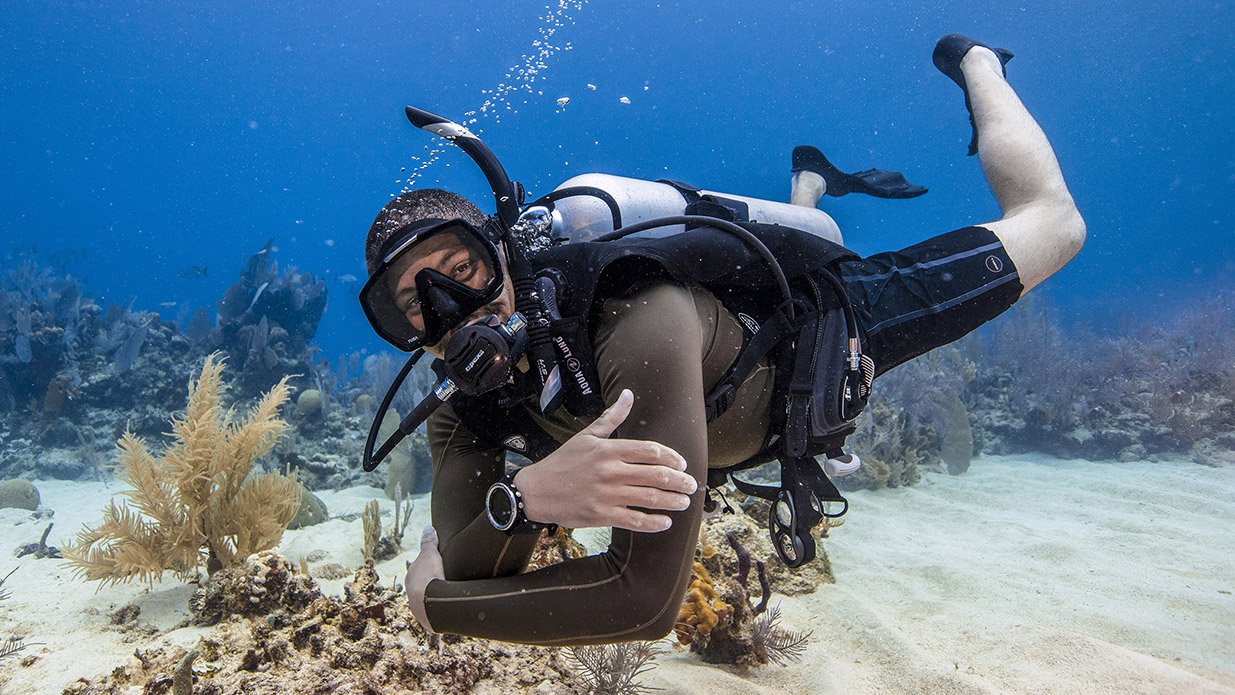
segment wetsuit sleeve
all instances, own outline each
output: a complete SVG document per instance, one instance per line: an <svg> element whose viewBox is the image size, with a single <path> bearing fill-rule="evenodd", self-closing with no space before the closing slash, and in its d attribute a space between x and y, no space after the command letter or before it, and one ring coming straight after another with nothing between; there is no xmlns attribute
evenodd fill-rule
<svg viewBox="0 0 1235 695"><path fill-rule="evenodd" d="M700 484L687 511L668 513L674 523L667 532L648 534L614 529L608 551L516 576L468 581L435 580L426 587L426 611L434 630L491 639L554 646L578 645L661 638L671 631L688 582L701 521L708 456L703 396L701 323L689 290L671 285L655 285L626 299L607 302L595 338L597 361L606 403L614 402L622 388L631 388L636 397L631 413L613 437L654 440L674 448L688 461L688 470Z"/></svg>
<svg viewBox="0 0 1235 695"><path fill-rule="evenodd" d="M427 429L433 468L431 515L433 525L438 534L445 573L448 579L460 581L505 576L521 572L526 566L536 541L536 536L529 534L509 536L493 527L485 513L485 496L488 488L504 475L505 453L501 447L486 446L462 424L450 405L442 405L428 420Z"/></svg>

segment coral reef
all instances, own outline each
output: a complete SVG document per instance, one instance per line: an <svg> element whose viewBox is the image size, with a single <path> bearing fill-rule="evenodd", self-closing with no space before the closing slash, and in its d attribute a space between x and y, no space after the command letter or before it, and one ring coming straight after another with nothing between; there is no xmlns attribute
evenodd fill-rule
<svg viewBox="0 0 1235 695"><path fill-rule="evenodd" d="M984 450L999 453L1038 451L1066 457L1135 460L1171 455L1187 455L1204 464L1235 463L1235 340L1235 301L1229 291L1220 291L1205 299L1185 305L1170 321L1159 324L1145 323L1119 337L1103 337L1081 329L1065 330L1045 300L1026 297L984 335L977 377L967 398L975 404L977 437Z"/></svg>
<svg viewBox="0 0 1235 695"><path fill-rule="evenodd" d="M416 622L400 592L382 586L371 564L358 571L341 598L323 596L308 578L296 573L291 564L271 553L262 553L234 568L220 571L211 583L218 591L194 603L211 606L207 613L216 626L190 648L160 647L138 650L129 661L97 679L84 679L65 691L72 694L127 693L138 687L147 693L172 693L178 677L183 685L191 675L193 694L208 695L231 693L280 694L288 692L380 694L469 692L482 687L491 692L576 692L573 670L563 650L504 644L446 635L430 640Z"/></svg>
<svg viewBox="0 0 1235 695"><path fill-rule="evenodd" d="M759 583L759 602L752 605L751 600L754 593L750 585L751 560L749 551L739 541L736 534L731 532L726 537L726 543L734 552L738 568L736 574L716 580L700 561L695 563L687 596L674 629L680 644L687 645L707 663L733 664L743 669L771 663L782 664L800 658L812 634L788 630L780 625L779 609L768 609L771 592L771 585L764 562L760 560L753 562ZM710 543L701 547L701 554L708 555ZM712 546L709 560L719 555Z"/></svg>
<svg viewBox="0 0 1235 695"><path fill-rule="evenodd" d="M904 422L893 426L900 431L896 436L901 442L907 456L916 459L915 463L930 466L941 460L950 474L959 474L967 470L974 453L973 433L969 411L964 399L968 388L977 375L977 343L968 340L941 347L895 368L880 377L878 395L894 411L904 414ZM883 427L885 423L877 418L875 427Z"/></svg>
<svg viewBox="0 0 1235 695"><path fill-rule="evenodd" d="M835 484L842 490L870 489L911 485L920 479L920 469L938 461L938 439L926 427L913 425L906 409L896 407L880 394L876 393L858 419L856 432L848 439L847 448L861 457L862 465L854 473L834 479Z"/></svg>
<svg viewBox="0 0 1235 695"><path fill-rule="evenodd" d="M9 508L24 509L33 511L37 509L41 501L41 497L37 487L27 480L18 478L0 482L0 509Z"/></svg>
<svg viewBox="0 0 1235 695"><path fill-rule="evenodd" d="M321 597L321 593L309 577L303 574L297 574L291 564L273 552L264 551L248 557L241 565L218 571L210 580L195 591L189 605L196 624L203 625L214 625L224 620L238 617L282 615L304 610L316 599ZM276 616L275 621L283 619Z"/></svg>
<svg viewBox="0 0 1235 695"><path fill-rule="evenodd" d="M300 415L307 418L313 418L321 415L323 410L323 397L321 393L318 389L306 389L297 397L297 410Z"/></svg>
<svg viewBox="0 0 1235 695"><path fill-rule="evenodd" d="M385 487L388 496L392 497L396 487L406 491L413 491L429 477L431 462L418 461L413 453L417 450L427 453L427 437L417 432L404 439L390 454L385 461L387 476ZM394 409L386 411L379 428L378 442L383 442L395 432L401 420L400 416Z"/></svg>
<svg viewBox="0 0 1235 695"><path fill-rule="evenodd" d="M311 343L326 305L327 291L325 282L289 266L280 273L272 239L249 259L236 282L228 288L217 304L218 323L209 341L227 354L237 369L237 390L242 397L252 396L269 388L288 374L313 374L313 350Z"/></svg>
<svg viewBox="0 0 1235 695"><path fill-rule="evenodd" d="M338 381L310 343L325 304L325 286L311 275L290 269L279 273L270 245L250 259L230 293L232 299L250 287L258 300L235 311L235 301L221 301L217 327L206 310L178 306L173 317L115 304L99 307L78 280L40 262L37 254L0 276L0 456L6 477L22 476L40 479L104 479L107 449L125 430L149 439L163 433L166 408L184 403L183 383L193 376L192 367L211 351L223 351L234 369L233 391L241 401L252 398L284 377L303 390L318 389L320 411L304 415L295 408L293 437L313 442L311 462L316 468L307 483L353 482L360 477L354 463L363 440L359 419L341 423L329 405Z"/></svg>
<svg viewBox="0 0 1235 695"><path fill-rule="evenodd" d="M127 432L117 445L123 470L122 479L132 487L123 494L129 501L109 504L100 527L83 529L74 544L61 550L78 574L88 579L115 583L139 578L152 581L168 569L185 576L197 571L205 551L207 571L233 566L252 553L275 545L300 506L300 487L294 477L277 474L251 474L254 462L269 452L284 424L277 416L279 407L288 399L288 388L283 380L268 392L243 422L234 422L231 411L224 412L220 400L223 391L221 363L212 356L206 358L196 384L191 382L185 417L172 420L174 443L156 460L141 439Z"/></svg>
<svg viewBox="0 0 1235 695"><path fill-rule="evenodd" d="M679 642L687 646L707 663L735 664L743 669L769 663L783 664L800 656L811 635L782 628L778 609L769 609L772 582L770 568L783 566L779 561L770 564L755 558L763 555L762 549L753 553L742 539L760 537L751 535L759 528L744 513L716 518L706 525L687 593L674 630ZM819 561L788 575L800 582L808 581L804 575L813 571L817 580L832 581L823 553ZM752 567L758 582L757 593L751 582ZM759 596L758 603L751 603L755 595ZM820 570L827 570L826 580ZM806 590L814 590L818 582Z"/></svg>
<svg viewBox="0 0 1235 695"><path fill-rule="evenodd" d="M824 542L817 542L817 558L799 569L790 569L783 564L774 550L766 526L770 505L768 501L754 497L747 497L739 492L728 493L740 513L720 515L706 520L701 531L701 550L699 560L716 576L736 576L742 572L742 558L730 547L729 536L734 536L749 553L749 559L762 561L771 580L782 594L792 596L814 592L819 586L836 583ZM828 528L824 527L818 532L822 539L827 537Z"/></svg>
<svg viewBox="0 0 1235 695"><path fill-rule="evenodd" d="M705 646L712 630L723 620L728 619L732 613L732 608L721 599L710 574L701 563L695 562L692 571L692 575L688 586L685 600L679 611L674 631L680 643L686 645L700 644Z"/></svg>
<svg viewBox="0 0 1235 695"><path fill-rule="evenodd" d="M569 648L568 652L582 684L590 695L638 695L655 690L637 682L639 677L655 668L654 658L663 652L652 642L643 641Z"/></svg>
<svg viewBox="0 0 1235 695"><path fill-rule="evenodd" d="M541 533L533 552L526 571L531 571L568 560L584 557L587 553L583 545L576 541L573 537L573 530L559 527L554 534Z"/></svg>

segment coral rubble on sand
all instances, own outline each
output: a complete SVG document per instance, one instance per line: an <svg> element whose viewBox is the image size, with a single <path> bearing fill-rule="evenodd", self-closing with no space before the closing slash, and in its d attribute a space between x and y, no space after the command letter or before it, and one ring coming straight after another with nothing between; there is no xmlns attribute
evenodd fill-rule
<svg viewBox="0 0 1235 695"><path fill-rule="evenodd" d="M571 665L562 650L511 645L451 636L429 638L415 621L400 591L382 586L371 562L358 571L341 598L323 596L311 579L297 573L292 564L272 553L262 553L231 569L221 570L193 598L194 613L200 621L216 624L214 630L188 649L168 647L138 649L134 656L105 676L81 680L64 691L70 694L128 693L135 686L147 693L171 693L179 670L182 683L187 672L194 695L316 693L461 693L485 686L490 692L542 691L573 694Z"/></svg>

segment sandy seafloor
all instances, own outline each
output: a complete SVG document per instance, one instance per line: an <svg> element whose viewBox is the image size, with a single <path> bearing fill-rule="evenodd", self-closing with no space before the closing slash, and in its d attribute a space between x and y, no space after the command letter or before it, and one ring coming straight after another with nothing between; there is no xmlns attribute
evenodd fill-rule
<svg viewBox="0 0 1235 695"><path fill-rule="evenodd" d="M852 494L849 518L826 544L839 583L780 603L786 627L814 630L814 641L801 661L784 668L772 665L744 674L700 662L693 654L670 648L643 682L669 693L1062 692L1235 692L1235 468L1208 468L1185 462L1099 463L1018 456L980 458L963 477L929 474L915 487ZM15 546L37 540L47 521L32 519L29 511L0 510L0 571L20 566L7 585L13 597L0 606L0 637L17 631L42 644L23 651L41 657L28 669L11 660L0 672L3 693L56 693L80 677L106 673L155 639L188 645L210 628L171 628L185 619L191 588L170 578L150 592L141 583L100 588L77 580L60 561L12 558ZM44 506L55 510L52 545L64 543L84 523L94 523L116 484L39 481ZM278 551L294 561L318 548L327 554L322 562L360 565L361 521L336 519L286 536ZM141 607L140 619L163 631L142 641L108 626L108 613L131 602ZM321 494L333 516L359 512L367 500L384 496L370 487ZM427 516L428 500L419 497L408 537L416 538ZM401 578L404 557L377 566L384 582ZM344 580L322 583L327 592L339 593Z"/></svg>

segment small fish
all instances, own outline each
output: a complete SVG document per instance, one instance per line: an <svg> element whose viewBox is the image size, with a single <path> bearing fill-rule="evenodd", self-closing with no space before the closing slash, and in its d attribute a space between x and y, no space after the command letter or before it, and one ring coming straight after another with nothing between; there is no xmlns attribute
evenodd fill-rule
<svg viewBox="0 0 1235 695"><path fill-rule="evenodd" d="M336 244L335 243L334 239L327 239L326 238L325 243L328 247L332 247Z"/></svg>
<svg viewBox="0 0 1235 695"><path fill-rule="evenodd" d="M571 101L570 97L561 97L555 100L556 105L560 108L564 107Z"/></svg>
<svg viewBox="0 0 1235 695"><path fill-rule="evenodd" d="M630 104L632 103L629 97L625 96L621 96L623 97L620 97L619 102L623 104Z"/></svg>
<svg viewBox="0 0 1235 695"><path fill-rule="evenodd" d="M208 273L208 266L184 266L178 270L177 274L179 278L192 279L206 277Z"/></svg>
<svg viewBox="0 0 1235 695"><path fill-rule="evenodd" d="M586 88L592 91L596 91L597 87L593 84L589 83L585 86L588 87Z"/></svg>
<svg viewBox="0 0 1235 695"><path fill-rule="evenodd" d="M356 275L348 273L340 276L338 276L337 280L342 283L346 284L350 284L358 282L358 278Z"/></svg>
<svg viewBox="0 0 1235 695"><path fill-rule="evenodd" d="M258 301L264 291L270 283L266 282L259 286L251 301L245 310L242 315L251 311Z"/></svg>
<svg viewBox="0 0 1235 695"><path fill-rule="evenodd" d="M179 302L173 301L166 301L158 304L159 307L164 308L171 308L177 306Z"/></svg>

